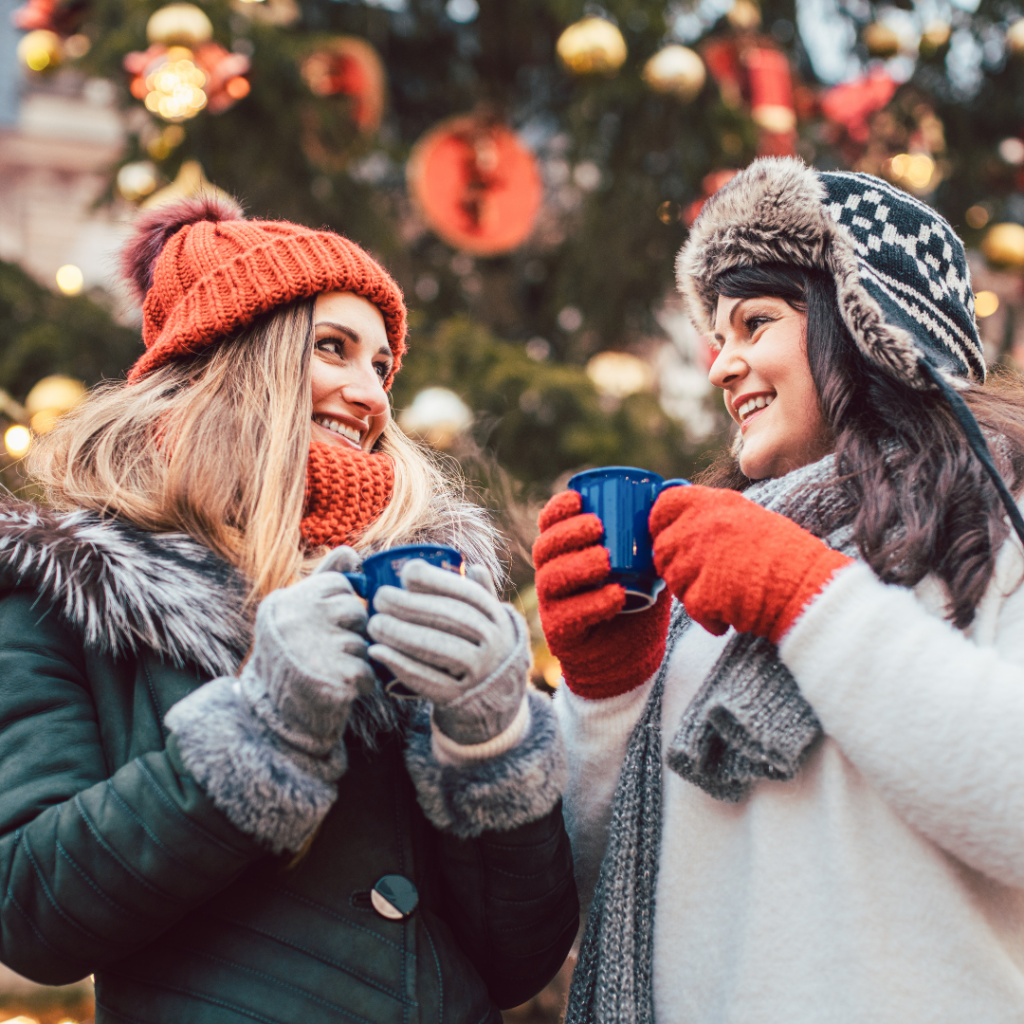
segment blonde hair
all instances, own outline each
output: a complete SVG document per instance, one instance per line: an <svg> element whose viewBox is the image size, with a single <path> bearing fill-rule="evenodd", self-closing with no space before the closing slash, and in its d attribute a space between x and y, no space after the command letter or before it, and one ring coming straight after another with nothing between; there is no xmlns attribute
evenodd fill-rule
<svg viewBox="0 0 1024 1024"><path fill-rule="evenodd" d="M293 582L307 570L312 555L301 543L300 526L304 502L312 407L313 299L286 306L193 358L169 363L128 386L111 382L95 388L84 403L63 418L31 450L27 468L51 505L60 510L85 508L120 517L150 532L185 532L238 568L251 583L250 602ZM486 512L463 499L463 483L389 420L375 448L395 460L395 486L391 503L354 545L365 552L413 542L450 543L470 560L484 563L500 587L503 571L497 553L497 534Z"/></svg>

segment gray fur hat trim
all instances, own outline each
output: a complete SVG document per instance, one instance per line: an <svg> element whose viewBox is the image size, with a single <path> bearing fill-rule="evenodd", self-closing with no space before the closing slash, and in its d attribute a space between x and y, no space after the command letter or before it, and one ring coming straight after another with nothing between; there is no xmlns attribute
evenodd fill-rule
<svg viewBox="0 0 1024 1024"><path fill-rule="evenodd" d="M973 295L964 246L950 225L930 207L876 177L853 172L817 172L794 158L756 160L707 201L675 263L678 283L698 330L710 335L717 303L716 278L726 270L778 262L827 271L835 280L840 314L863 355L877 367L916 389L933 387L931 379L918 365L923 356L951 382L985 380L984 356L974 317Z"/></svg>

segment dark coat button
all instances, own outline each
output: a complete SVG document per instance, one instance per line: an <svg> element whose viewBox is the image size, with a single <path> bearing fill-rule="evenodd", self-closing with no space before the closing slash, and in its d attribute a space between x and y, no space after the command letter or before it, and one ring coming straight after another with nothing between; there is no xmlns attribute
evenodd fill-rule
<svg viewBox="0 0 1024 1024"><path fill-rule="evenodd" d="M402 875L386 875L378 880L370 894L372 906L383 917L394 920L401 920L410 916L417 907L419 896L416 886Z"/></svg>

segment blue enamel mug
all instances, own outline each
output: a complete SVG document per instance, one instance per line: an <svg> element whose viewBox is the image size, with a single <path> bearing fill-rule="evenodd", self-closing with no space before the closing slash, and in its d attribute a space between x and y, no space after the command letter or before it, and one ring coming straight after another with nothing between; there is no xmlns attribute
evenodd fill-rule
<svg viewBox="0 0 1024 1024"><path fill-rule="evenodd" d="M363 561L362 571L344 573L358 595L367 601L369 614L374 614L373 600L377 590L382 586L389 585L402 588L400 575L402 567L411 560L422 559L430 564L465 576L465 566L461 553L445 545L413 544L392 548L370 556ZM414 698L418 696L395 679L386 667L373 659L369 659L376 673L387 692L397 697Z"/></svg>
<svg viewBox="0 0 1024 1024"><path fill-rule="evenodd" d="M425 544L410 544L389 549L370 556L364 560L361 573L348 572L344 574L359 596L367 600L370 614L374 613L373 598L380 586L388 585L402 588L400 575L402 567L411 560L422 559L436 566L465 576L465 570L462 555L454 549L446 546Z"/></svg>
<svg viewBox="0 0 1024 1024"><path fill-rule="evenodd" d="M639 612L651 606L666 584L659 578L653 562L652 540L648 523L651 510L657 497L669 487L689 485L689 481L681 478L666 480L658 474L634 467L612 466L581 472L570 479L567 486L581 495L583 512L596 514L604 526L604 544L609 552L611 570L608 581L622 585L627 593L623 613Z"/></svg>

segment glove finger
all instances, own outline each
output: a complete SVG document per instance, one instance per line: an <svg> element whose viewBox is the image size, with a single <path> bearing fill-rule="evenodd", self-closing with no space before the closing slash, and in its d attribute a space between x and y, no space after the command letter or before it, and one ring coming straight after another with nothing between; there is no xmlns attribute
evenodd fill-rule
<svg viewBox="0 0 1024 1024"><path fill-rule="evenodd" d="M612 619L625 607L625 589L619 584L609 584L599 589L576 595L558 602L552 607L541 607L541 618L545 633L550 640L578 638L589 628Z"/></svg>
<svg viewBox="0 0 1024 1024"><path fill-rule="evenodd" d="M401 575L403 586L409 592L442 596L462 602L474 608L493 621L500 615L500 604L495 597L479 584L458 574L432 565L421 559L415 559L402 566Z"/></svg>
<svg viewBox="0 0 1024 1024"><path fill-rule="evenodd" d="M656 539L660 533L697 504L708 488L693 485L686 487L672 487L663 492L656 500L649 517L649 527L652 537Z"/></svg>
<svg viewBox="0 0 1024 1024"><path fill-rule="evenodd" d="M489 571L485 566L476 564L466 566L466 574L469 579L481 586L497 599L498 597L496 585Z"/></svg>
<svg viewBox="0 0 1024 1024"><path fill-rule="evenodd" d="M465 688L449 675L414 659L388 645L374 644L369 649L369 656L384 665L392 672L397 679L418 695L438 705L448 704L462 694Z"/></svg>
<svg viewBox="0 0 1024 1024"><path fill-rule="evenodd" d="M554 525L540 535L533 544L532 555L535 566L539 568L557 556L600 544L604 536L604 525L598 516L589 513L579 515Z"/></svg>
<svg viewBox="0 0 1024 1024"><path fill-rule="evenodd" d="M567 490L556 495L549 500L541 511L538 518L539 529L543 532L550 528L553 524L580 513L582 506L582 497L577 491Z"/></svg>
<svg viewBox="0 0 1024 1024"><path fill-rule="evenodd" d="M495 624L486 616L462 601L433 594L421 594L390 586L379 588L375 595L374 604L376 614L384 613L407 623L425 626L460 637L475 644L483 643L494 634Z"/></svg>
<svg viewBox="0 0 1024 1024"><path fill-rule="evenodd" d="M321 611L331 625L338 628L355 632L362 632L365 628L368 616L364 602L352 593L334 595L325 599L319 603L318 610Z"/></svg>
<svg viewBox="0 0 1024 1024"><path fill-rule="evenodd" d="M378 643L382 643L416 660L447 672L456 677L461 677L473 672L481 659L481 648L459 637L423 626L413 625L386 614L377 614L372 618L369 629L371 639Z"/></svg>
<svg viewBox="0 0 1024 1024"><path fill-rule="evenodd" d="M329 598L338 595L355 595L355 591L346 577L339 572L332 571L319 574L314 573L294 585L275 592L275 594L286 595L285 600L298 600L300 595L303 600L315 601Z"/></svg>
<svg viewBox="0 0 1024 1024"><path fill-rule="evenodd" d="M538 595L542 600L560 599L595 587L605 582L610 571L610 556L607 548L596 546L558 557L545 565L536 572L535 584Z"/></svg>
<svg viewBox="0 0 1024 1024"><path fill-rule="evenodd" d="M331 550L318 564L311 575L327 572L337 572L341 573L358 571L361 565L361 558L358 552L353 548L345 545L341 545Z"/></svg>

